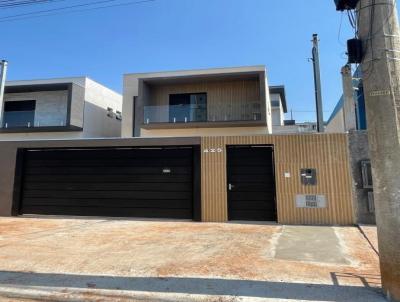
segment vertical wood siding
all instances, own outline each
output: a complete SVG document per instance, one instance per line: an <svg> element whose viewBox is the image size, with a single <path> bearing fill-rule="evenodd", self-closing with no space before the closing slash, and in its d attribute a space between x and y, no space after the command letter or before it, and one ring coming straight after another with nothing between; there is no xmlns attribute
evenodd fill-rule
<svg viewBox="0 0 400 302"><path fill-rule="evenodd" d="M240 120L252 119L252 113L260 110L260 95L260 84L258 79L244 79L242 80L208 81L204 81L196 83L178 84L170 84L156 85L151 87L151 101L148 105L161 106L169 106L169 94L194 93L198 93L207 92L207 113L209 121Z"/></svg>
<svg viewBox="0 0 400 302"><path fill-rule="evenodd" d="M202 137L202 220L220 222L227 221L227 186L226 163L226 145L246 145L269 144L274 146L277 209L278 215L278 222L284 224L333 224L348 225L354 223L351 188L351 182L348 157L347 138L345 134L304 134L300 135L231 136L219 137ZM296 208L295 201L296 194L320 194L326 196L328 203L327 209L310 209ZM300 168L317 168L317 186L305 186L300 183ZM289 172L292 176L288 178L283 177L285 172ZM205 149L216 152L204 153ZM218 148L222 148L222 152L218 152Z"/></svg>

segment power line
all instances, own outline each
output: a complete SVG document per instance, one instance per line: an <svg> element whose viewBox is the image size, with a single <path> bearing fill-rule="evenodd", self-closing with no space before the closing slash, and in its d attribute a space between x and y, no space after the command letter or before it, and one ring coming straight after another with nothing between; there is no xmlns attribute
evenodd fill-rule
<svg viewBox="0 0 400 302"><path fill-rule="evenodd" d="M104 1L99 1L77 5L67 6L51 9L32 12L21 14L11 15L0 18L0 23L7 22L16 21L34 18L49 16L70 13L89 11L108 8L122 6L132 5L145 3L150 2L154 2L158 0L149 0L129 1L124 3L120 3L109 5L94 7L72 10L68 10L70 9L89 6L95 5L99 5L117 1L119 0L102 0Z"/></svg>
<svg viewBox="0 0 400 302"><path fill-rule="evenodd" d="M4 9L17 8L22 6L26 6L38 4L42 4L50 2L54 2L63 1L65 0L21 0L17 1L0 1L0 8Z"/></svg>
<svg viewBox="0 0 400 302"><path fill-rule="evenodd" d="M101 0L103 1L98 1L89 3L79 4L70 6L66 6L52 9L43 10L26 13L11 15L0 18L0 20L15 18L32 15L44 13L70 9L72 8L83 7L92 5L108 3L118 1L116 0Z"/></svg>

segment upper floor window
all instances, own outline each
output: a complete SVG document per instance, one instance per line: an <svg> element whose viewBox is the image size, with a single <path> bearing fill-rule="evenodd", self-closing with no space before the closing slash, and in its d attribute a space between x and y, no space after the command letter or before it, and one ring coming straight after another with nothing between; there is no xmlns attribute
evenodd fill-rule
<svg viewBox="0 0 400 302"><path fill-rule="evenodd" d="M30 127L34 125L36 102L35 100L25 100L23 101L8 101L4 103L3 125L1 125L5 128L18 127Z"/></svg>
<svg viewBox="0 0 400 302"><path fill-rule="evenodd" d="M187 93L185 94L173 94L169 95L169 122L203 122L207 121L207 93Z"/></svg>
<svg viewBox="0 0 400 302"><path fill-rule="evenodd" d="M271 106L274 107L280 107L280 101L278 100L271 100Z"/></svg>

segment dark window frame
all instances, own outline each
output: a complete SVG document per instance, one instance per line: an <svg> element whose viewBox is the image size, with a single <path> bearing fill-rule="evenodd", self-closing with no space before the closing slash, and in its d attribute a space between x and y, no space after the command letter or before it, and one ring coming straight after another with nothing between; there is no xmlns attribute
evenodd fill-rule
<svg viewBox="0 0 400 302"><path fill-rule="evenodd" d="M34 127L35 118L36 104L37 100L20 100L16 101L8 101L4 102L4 106L3 117L2 127L12 128L27 127ZM8 115L11 112L16 113L21 112L21 116L23 114L27 115L25 116L26 121L20 122L12 121L12 117Z"/></svg>
<svg viewBox="0 0 400 302"><path fill-rule="evenodd" d="M279 107L280 107L280 101L278 100L271 100L271 106L276 108Z"/></svg>
<svg viewBox="0 0 400 302"><path fill-rule="evenodd" d="M208 96L207 92L197 92L195 93L181 93L169 94L169 122L172 123L176 122L180 123L185 122L183 123L190 122L207 122L208 120L207 116ZM192 105L191 100L193 96L201 96L202 94L205 98L205 102L203 110L205 111L205 117L199 120L196 119L192 120L190 118L191 115L190 108L186 108L187 112L184 113L185 109L183 108L182 112L174 113L171 106L177 106L181 105L184 106L188 106ZM183 118L179 115L184 115L186 114L188 119ZM179 99L183 101L179 104ZM178 115L178 118L173 119ZM174 102L173 98L176 98Z"/></svg>

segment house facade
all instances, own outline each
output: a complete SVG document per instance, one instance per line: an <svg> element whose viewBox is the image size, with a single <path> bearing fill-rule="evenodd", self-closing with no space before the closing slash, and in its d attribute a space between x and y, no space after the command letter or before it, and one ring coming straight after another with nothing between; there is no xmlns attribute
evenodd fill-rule
<svg viewBox="0 0 400 302"><path fill-rule="evenodd" d="M232 220L251 221L273 221L286 224L331 224L350 225L355 223L347 134L273 134L273 107L276 107L276 122L280 121L285 110L284 90L280 87L278 92L268 85L267 74L264 66L152 73L130 74L124 76L122 138L42 140L18 140L1 142L0 173L0 215L73 215L166 218L214 222L224 222ZM279 107L270 101L280 101Z"/></svg>
<svg viewBox="0 0 400 302"><path fill-rule="evenodd" d="M341 96L329 118L326 127L326 132L333 133L341 133L353 130L367 130L367 123L365 107L365 102L363 85L361 71L359 68L351 75L351 69L347 69L346 65L342 71L342 75L344 78L349 77L353 87L352 96L347 98L343 95Z"/></svg>
<svg viewBox="0 0 400 302"><path fill-rule="evenodd" d="M122 96L102 85L86 77L68 78L43 80L15 81L6 82L4 97L1 107L0 132L0 140L39 139L93 138L98 137L120 137L122 102Z"/></svg>
<svg viewBox="0 0 400 302"><path fill-rule="evenodd" d="M265 66L226 68L152 73L130 74L124 75L124 100L123 111L127 114L122 125L122 137L129 137L219 135L271 134L272 130L272 111Z"/></svg>

